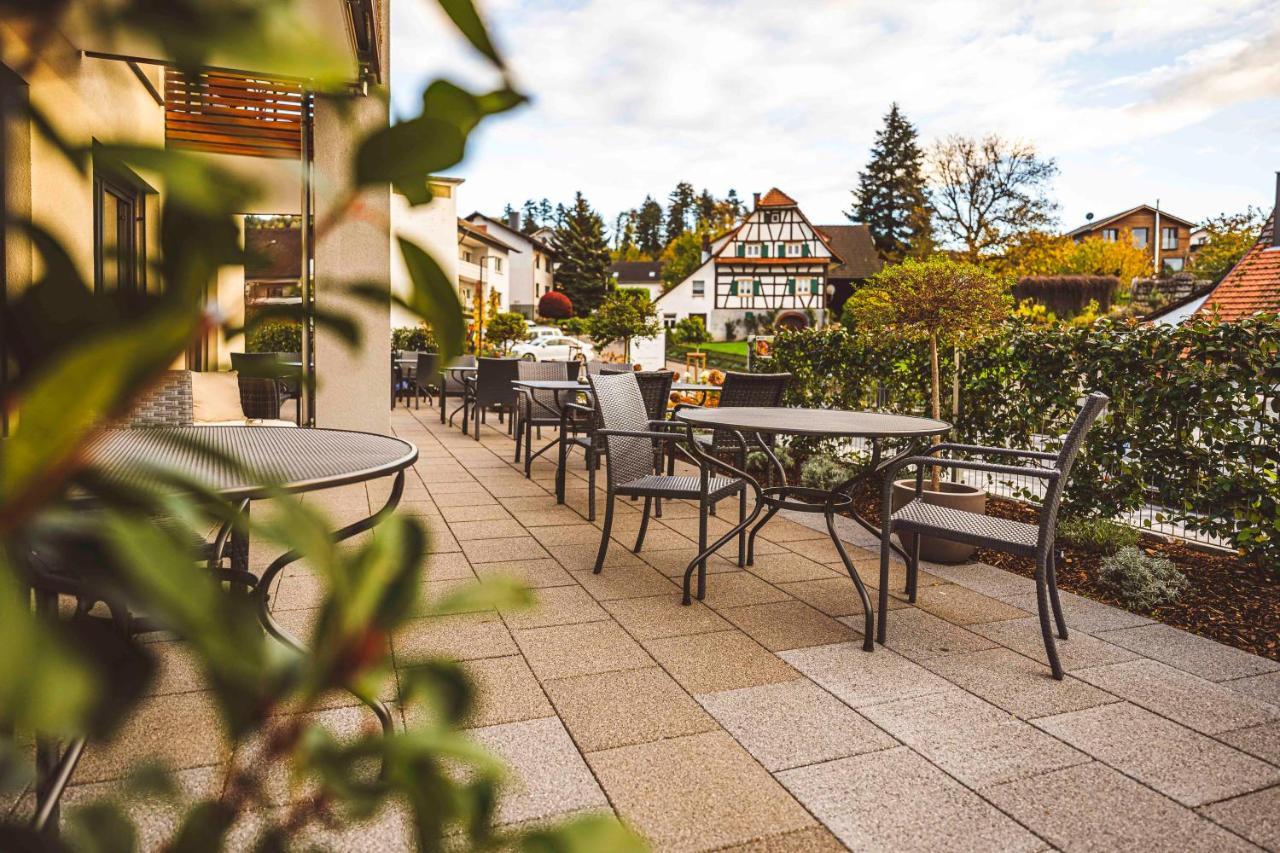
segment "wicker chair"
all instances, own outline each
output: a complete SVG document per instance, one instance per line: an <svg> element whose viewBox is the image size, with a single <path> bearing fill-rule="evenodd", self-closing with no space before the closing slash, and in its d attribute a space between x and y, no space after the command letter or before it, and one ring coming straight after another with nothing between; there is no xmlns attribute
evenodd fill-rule
<svg viewBox="0 0 1280 853"><path fill-rule="evenodd" d="M660 499L675 500L686 499L699 501L699 553L706 550L709 507L712 502L746 490L746 482L739 478L712 476L707 466L700 466L699 476L675 476L662 473L657 446L687 442L688 437L684 427L670 421L652 418L636 375L601 375L590 378L601 427L594 432L606 444L608 460L606 509L601 541L593 572L602 572L610 539L615 500L618 496L641 497L645 499L642 519L633 552L640 553L654 501ZM699 563L699 598L705 589L705 559Z"/></svg>
<svg viewBox="0 0 1280 853"><path fill-rule="evenodd" d="M531 445L535 428L540 432L542 427L559 427L563 414L563 405L577 396L573 393L517 388L515 461L520 461L522 442L525 461L524 469L526 477L530 477L532 460L549 448L544 447L536 453L532 452ZM555 380L568 381L570 377L570 364L566 362L545 362L521 361L518 366L518 378L522 380Z"/></svg>
<svg viewBox="0 0 1280 853"><path fill-rule="evenodd" d="M463 403L447 416L451 425L454 417L461 410L464 414L464 424L466 420L466 382L446 369L442 369L439 390L440 423L444 424L446 420L447 400L450 394L462 399ZM475 367L477 363L476 355L461 355L449 366L464 367Z"/></svg>
<svg viewBox="0 0 1280 853"><path fill-rule="evenodd" d="M421 398L426 397L430 406L437 388L432 384L438 374L438 367L439 359L437 353L425 352L418 352L417 357L415 374L411 382L416 408L420 409Z"/></svg>
<svg viewBox="0 0 1280 853"><path fill-rule="evenodd" d="M138 399L120 425L129 428L193 426L193 402L191 373L185 370L169 370L153 386ZM269 378L238 376L241 407L247 419L278 419L281 402L280 388L275 379Z"/></svg>
<svg viewBox="0 0 1280 853"><path fill-rule="evenodd" d="M605 375L610 375L629 372L633 372L632 366L628 364L623 364L609 363L596 360L587 362L585 366L588 376Z"/></svg>
<svg viewBox="0 0 1280 853"><path fill-rule="evenodd" d="M504 414L513 414L515 407L515 390L512 382L517 379L520 360L512 358L482 358L478 359L477 372L466 379L466 403L470 417L474 422L474 438L480 440L480 428L489 410L498 411L500 420ZM512 418L508 418L508 432L513 431Z"/></svg>
<svg viewBox="0 0 1280 853"><path fill-rule="evenodd" d="M887 601L890 537L896 531L910 547L907 569L907 593L914 601L917 586L920 535L928 535L1036 559L1035 577L1039 620L1049 665L1056 680L1063 677L1049 618L1050 607L1061 639L1069 637L1056 586L1056 566L1062 555L1054 549L1057 514L1068 477L1092 423L1101 415L1109 399L1099 392L1088 395L1080 412L1057 453L945 443L933 446L923 455L898 460L886 467L882 504L882 518L889 519L882 527L877 640L883 644L887 634ZM1035 477L1047 481L1038 525L991 517L925 503L922 494L925 469L933 466L957 470L969 470L1003 475ZM892 487L898 473L913 466L916 470L916 497L893 513L892 509ZM1048 466L1002 464L972 459L941 458L935 454L952 452L981 457L1004 457L1037 460Z"/></svg>
<svg viewBox="0 0 1280 853"><path fill-rule="evenodd" d="M561 421L560 452L557 489L558 498L563 502L565 469L568 451L574 446L583 448L588 474L588 520L595 521L596 491L596 474L601 460L607 453L607 445L597 433L603 426L598 408L566 403ZM665 421L674 376L670 371L635 372L627 370L600 376L632 374L636 377L649 421ZM656 459L660 467L663 452L660 446L656 450Z"/></svg>

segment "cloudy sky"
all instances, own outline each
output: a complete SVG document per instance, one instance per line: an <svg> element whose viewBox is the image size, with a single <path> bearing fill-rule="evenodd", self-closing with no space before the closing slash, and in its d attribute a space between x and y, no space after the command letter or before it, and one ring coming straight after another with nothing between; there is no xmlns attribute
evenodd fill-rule
<svg viewBox="0 0 1280 853"><path fill-rule="evenodd" d="M1160 199L1164 210L1192 219L1272 202L1273 174L1280 165L1280 0L944 0L487 0L482 10L532 105L482 127L457 175L467 180L459 193L460 207L499 214L504 204L532 197L567 201L578 188L608 217L651 194L662 199L680 179L722 195L732 187L744 198L775 185L792 194L815 221L838 222L888 104L896 99L926 142L943 135L997 133L1030 141L1061 166L1054 190L1066 229L1082 223L1087 212L1103 215ZM492 86L497 78L452 31L432 0L398 0L392 7L393 100L400 114L413 113L425 82L443 74L473 87Z"/></svg>

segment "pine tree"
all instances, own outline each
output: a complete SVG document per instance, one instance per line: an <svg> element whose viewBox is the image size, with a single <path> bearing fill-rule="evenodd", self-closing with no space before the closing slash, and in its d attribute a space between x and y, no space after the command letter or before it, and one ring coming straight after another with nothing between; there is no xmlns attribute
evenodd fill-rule
<svg viewBox="0 0 1280 853"><path fill-rule="evenodd" d="M730 213L733 221L735 221L743 215L743 205L741 200L736 192L736 189L731 188L726 197L725 202Z"/></svg>
<svg viewBox="0 0 1280 853"><path fill-rule="evenodd" d="M866 169L859 173L858 188L853 191L855 207L847 214L850 220L868 225L877 249L887 262L896 263L905 257L925 255L931 246L931 220L922 165L923 153L917 144L917 132L894 102L884 120L884 126L877 134Z"/></svg>
<svg viewBox="0 0 1280 853"><path fill-rule="evenodd" d="M667 213L665 236L665 242L669 243L684 233L689 230L690 221L696 209L697 198L693 186L687 182L678 182L676 187L669 196L669 205Z"/></svg>
<svg viewBox="0 0 1280 853"><path fill-rule="evenodd" d="M701 230L714 227L717 222L717 210L718 204L715 198L705 187L696 199L696 229Z"/></svg>
<svg viewBox="0 0 1280 853"><path fill-rule="evenodd" d="M608 268L611 262L611 258L603 221L600 215L593 210L581 192L576 192L573 206L566 208L556 235L556 245L560 253L560 262L556 272L557 286L572 301L575 316L588 316L604 299L611 284Z"/></svg>
<svg viewBox="0 0 1280 853"><path fill-rule="evenodd" d="M538 211L536 202L531 199L525 201L521 208L522 214L522 226L521 231L526 234L530 234L537 230L538 226Z"/></svg>
<svg viewBox="0 0 1280 853"><path fill-rule="evenodd" d="M637 212L635 227L637 245L642 253L646 255L651 259L656 259L661 253L664 247L664 242L662 238L663 218L663 212L661 206L651 196L647 196Z"/></svg>

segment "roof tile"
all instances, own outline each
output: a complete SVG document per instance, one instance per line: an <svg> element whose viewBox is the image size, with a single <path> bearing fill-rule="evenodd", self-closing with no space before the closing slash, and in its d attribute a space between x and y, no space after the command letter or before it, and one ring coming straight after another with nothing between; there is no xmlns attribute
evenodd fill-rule
<svg viewBox="0 0 1280 853"><path fill-rule="evenodd" d="M1280 312L1280 249L1272 246L1275 223L1275 211L1263 227L1258 241L1215 287L1196 314L1203 315L1215 315L1223 321L1235 321L1261 312Z"/></svg>

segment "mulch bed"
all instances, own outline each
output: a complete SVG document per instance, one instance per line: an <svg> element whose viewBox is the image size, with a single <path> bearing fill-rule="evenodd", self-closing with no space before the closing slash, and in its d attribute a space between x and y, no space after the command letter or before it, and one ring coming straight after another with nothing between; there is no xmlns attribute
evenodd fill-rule
<svg viewBox="0 0 1280 853"><path fill-rule="evenodd" d="M1280 571L1222 552L1208 552L1174 540L1143 534L1140 545L1147 553L1169 559L1185 575L1189 583L1178 602L1146 611L1129 607L1105 593L1098 583L1098 572L1103 556L1065 546L1065 564L1058 567L1059 588L1106 603L1273 660L1280 660ZM1034 524L1038 521L1036 507L988 496L987 514ZM1034 577L1034 561L980 548L975 558L987 564L1028 577ZM858 508L867 518L879 521L879 495L868 492L857 497Z"/></svg>

